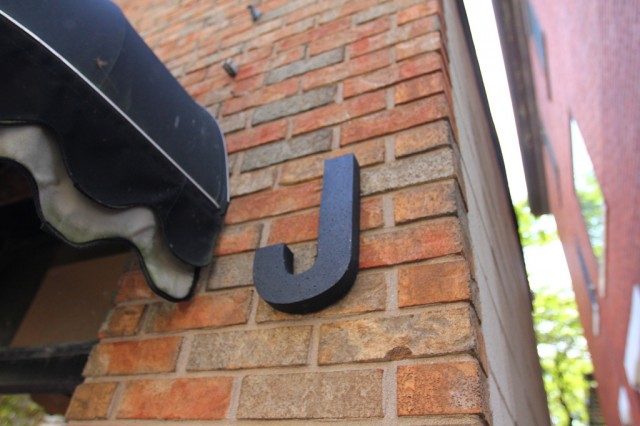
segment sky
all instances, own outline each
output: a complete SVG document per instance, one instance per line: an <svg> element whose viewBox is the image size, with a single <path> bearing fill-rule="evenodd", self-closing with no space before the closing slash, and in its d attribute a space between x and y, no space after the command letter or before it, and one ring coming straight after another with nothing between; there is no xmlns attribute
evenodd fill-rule
<svg viewBox="0 0 640 426"><path fill-rule="evenodd" d="M527 199L527 192L517 133L505 68L491 0L464 0L489 103L504 159L510 192L514 204ZM524 255L531 288L535 291L545 286L550 286L566 288L572 285L561 243L557 241L543 247L535 246L524 248ZM548 222L551 229L555 229L555 221L549 217Z"/></svg>

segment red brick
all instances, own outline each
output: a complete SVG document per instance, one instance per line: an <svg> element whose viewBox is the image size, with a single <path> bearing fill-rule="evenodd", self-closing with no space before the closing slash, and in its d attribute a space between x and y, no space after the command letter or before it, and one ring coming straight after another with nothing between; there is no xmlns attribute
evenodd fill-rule
<svg viewBox="0 0 640 426"><path fill-rule="evenodd" d="M125 388L117 415L118 419L137 419L200 420L223 419L226 415L230 403L233 381L232 377L215 377L211 378L199 378L133 381L126 384Z"/></svg>
<svg viewBox="0 0 640 426"><path fill-rule="evenodd" d="M347 1L343 6L336 10L331 10L326 13L320 18L320 22L325 22L329 19L336 19L344 16L351 15L362 10L375 6L378 2L375 0L359 0L357 1Z"/></svg>
<svg viewBox="0 0 640 426"><path fill-rule="evenodd" d="M119 288L118 293L115 299L115 303L118 304L128 301L141 300L148 300L156 297L148 285L146 279L141 271L131 271L133 272L128 272L122 275L119 282Z"/></svg>
<svg viewBox="0 0 640 426"><path fill-rule="evenodd" d="M308 132L316 129L330 126L342 122L373 112L382 110L386 108L386 92L380 91L358 97L339 104L333 104L323 107L317 108L308 112L297 115L293 120L293 134L295 135Z"/></svg>
<svg viewBox="0 0 640 426"><path fill-rule="evenodd" d="M127 305L116 307L111 313L108 320L103 329L99 334L99 338L122 336L129 336L135 334L141 317L144 311L145 305Z"/></svg>
<svg viewBox="0 0 640 426"><path fill-rule="evenodd" d="M296 93L298 88L298 79L292 78L276 84L266 87L261 90L249 94L241 95L232 99L227 100L224 104L222 110L222 115L228 115L252 107L272 102L292 95Z"/></svg>
<svg viewBox="0 0 640 426"><path fill-rule="evenodd" d="M435 72L437 73L430 74L400 83L394 87L394 96L395 104L397 105L445 91L446 83L442 72Z"/></svg>
<svg viewBox="0 0 640 426"><path fill-rule="evenodd" d="M407 130L400 133L395 136L395 157L399 158L432 149L441 146L447 145L452 143L452 137L450 125L447 121L443 120L432 123Z"/></svg>
<svg viewBox="0 0 640 426"><path fill-rule="evenodd" d="M268 244L285 243L293 243L317 239L318 235L319 217L319 211L313 211L285 217L274 220L271 227ZM360 221L360 229L363 230L381 227L383 223L382 202L380 198L371 198L361 202Z"/></svg>
<svg viewBox="0 0 640 426"><path fill-rule="evenodd" d="M299 46L299 47L287 50L287 51L279 53L277 56L272 57L268 67L269 70L277 68L291 63L303 59L305 54L305 46Z"/></svg>
<svg viewBox="0 0 640 426"><path fill-rule="evenodd" d="M409 22L425 16L431 15L440 12L440 9L438 0L432 0L425 2L421 2L415 5L403 10L398 13L397 18L397 24L402 25Z"/></svg>
<svg viewBox="0 0 640 426"><path fill-rule="evenodd" d="M256 249L258 247L262 226L261 224L250 224L252 225L238 226L226 226L223 230L219 238L215 251L215 256L220 256L228 254L237 253Z"/></svg>
<svg viewBox="0 0 640 426"><path fill-rule="evenodd" d="M76 387L68 409L65 416L69 420L83 420L106 419L108 414L108 410L114 395L117 385L116 383L85 383Z"/></svg>
<svg viewBox="0 0 640 426"><path fill-rule="evenodd" d="M338 81L342 81L349 77L378 69L390 65L391 61L390 49L386 49L377 51L367 55L361 56L352 60L316 70L308 72L303 76L303 87L305 91L324 85Z"/></svg>
<svg viewBox="0 0 640 426"><path fill-rule="evenodd" d="M236 96L242 96L254 91L258 89L263 86L265 81L266 75L264 74L260 74L241 80L234 80L232 88L232 93Z"/></svg>
<svg viewBox="0 0 640 426"><path fill-rule="evenodd" d="M396 56L397 60L402 60L426 52L442 49L442 42L440 32L433 32L407 41L399 44L396 47Z"/></svg>
<svg viewBox="0 0 640 426"><path fill-rule="evenodd" d="M456 213L458 206L458 200L456 183L452 180L442 182L438 182L395 194L393 198L394 210L394 220L396 224L429 217Z"/></svg>
<svg viewBox="0 0 640 426"><path fill-rule="evenodd" d="M115 342L100 342L93 350L84 371L84 376L122 375L152 373L164 373L174 371L181 342L181 337L162 337L142 340Z"/></svg>
<svg viewBox="0 0 640 426"><path fill-rule="evenodd" d="M399 264L459 253L463 251L463 242L462 231L459 221L454 218L441 218L411 226L401 227L375 234L361 236L360 257L360 268L364 269L382 266Z"/></svg>
<svg viewBox="0 0 640 426"><path fill-rule="evenodd" d="M271 122L243 131L235 133L226 137L227 152L231 153L235 152L266 143L277 140L282 139L286 136L287 126L286 120L280 120Z"/></svg>
<svg viewBox="0 0 640 426"><path fill-rule="evenodd" d="M400 81L426 74L443 68L443 64L441 56L438 53L432 52L431 53L404 61L396 65L359 76L345 80L344 85L344 97L347 98L366 92L389 86Z"/></svg>
<svg viewBox="0 0 640 426"><path fill-rule="evenodd" d="M353 145L331 152L304 158L284 164L280 178L280 184L287 185L294 184L317 178L323 175L323 166L326 159L332 158L351 153L355 155L361 167L374 164L380 163L384 161L384 140L377 139Z"/></svg>
<svg viewBox="0 0 640 426"><path fill-rule="evenodd" d="M303 32L284 39L280 42L279 49L283 51L302 44L308 43L309 41L318 39L326 35L328 35L340 33L348 29L351 24L351 20L347 18L343 19L338 19L328 23L321 25L315 29Z"/></svg>
<svg viewBox="0 0 640 426"><path fill-rule="evenodd" d="M317 180L292 187L258 193L245 196L234 199L230 206L225 220L227 224L239 223L245 221L263 218L320 205L320 198L322 187L321 181Z"/></svg>
<svg viewBox="0 0 640 426"><path fill-rule="evenodd" d="M270 59L266 58L261 60L253 62L249 64L245 65L241 68L239 68L238 72L235 78L236 81L242 80L265 72L268 68L269 60Z"/></svg>
<svg viewBox="0 0 640 426"><path fill-rule="evenodd" d="M351 43L360 39L374 35L388 30L390 26L390 17L384 17L358 26L351 29L334 33L322 38L314 38L309 46L311 56L313 56L340 46Z"/></svg>
<svg viewBox="0 0 640 426"><path fill-rule="evenodd" d="M273 48L272 44L267 46L263 46L247 50L241 57L237 62L239 66L243 66L250 63L267 58L273 53Z"/></svg>
<svg viewBox="0 0 640 426"><path fill-rule="evenodd" d="M398 416L450 415L459 414L483 414L483 405L484 387L482 374L480 367L476 361L463 361L457 362L402 366L398 366L397 388Z"/></svg>
<svg viewBox="0 0 640 426"><path fill-rule="evenodd" d="M422 100L396 107L392 110L384 111L375 114L352 120L342 125L341 132L341 146L354 142L380 136L446 117L449 115L449 107L447 99L444 95L437 95Z"/></svg>
<svg viewBox="0 0 640 426"><path fill-rule="evenodd" d="M466 260L459 257L452 258L436 259L435 261L420 265L411 266L400 269L398 277L398 299L400 307L414 306L435 303L443 303L459 301L470 301L472 296L470 285L470 275Z"/></svg>
<svg viewBox="0 0 640 426"><path fill-rule="evenodd" d="M217 327L247 323L248 315L252 292L249 288L202 295L195 297L189 301L177 303L163 302L151 306L146 329L151 332L164 332L200 328Z"/></svg>

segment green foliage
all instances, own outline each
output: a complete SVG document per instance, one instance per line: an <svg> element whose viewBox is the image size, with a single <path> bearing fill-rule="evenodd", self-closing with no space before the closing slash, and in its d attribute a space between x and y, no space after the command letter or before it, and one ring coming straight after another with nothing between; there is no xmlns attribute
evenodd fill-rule
<svg viewBox="0 0 640 426"><path fill-rule="evenodd" d="M521 243L523 247L535 245L542 245L547 244L558 239L557 231L553 222L548 215L536 218L532 215L527 200L515 204L514 209L516 213Z"/></svg>
<svg viewBox="0 0 640 426"><path fill-rule="evenodd" d="M555 425L567 425L588 424L588 413L586 405L590 384L585 375L592 372L592 366L583 332L578 316L575 298L572 291L558 291L550 287L539 289L534 299L534 325L538 341L538 351L543 371L544 386L547 393L549 409Z"/></svg>
<svg viewBox="0 0 640 426"><path fill-rule="evenodd" d="M0 395L0 426L36 426L45 413L39 405L32 401L29 395Z"/></svg>
<svg viewBox="0 0 640 426"><path fill-rule="evenodd" d="M536 291L533 309L534 326L538 342L538 349L550 414L555 425L588 425L587 403L590 384L585 375L592 372L592 365L578 315L575 297L572 290L556 283L549 283ZM521 202L514 206L518 220L520 236L523 247L534 246L543 246L558 239L555 223L548 217L533 218L526 202Z"/></svg>

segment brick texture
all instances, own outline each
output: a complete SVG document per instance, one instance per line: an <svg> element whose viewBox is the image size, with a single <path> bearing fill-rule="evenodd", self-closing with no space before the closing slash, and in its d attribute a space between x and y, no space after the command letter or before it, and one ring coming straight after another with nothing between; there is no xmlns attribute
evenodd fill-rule
<svg viewBox="0 0 640 426"><path fill-rule="evenodd" d="M438 0L267 0L256 3L263 14L253 23L244 2L221 0L217 2L116 0L136 29L192 97L217 118L224 133L229 158L230 202L211 264L201 269L192 299L178 303L162 300L150 290L138 265L133 263L122 275L113 308L100 330L100 338L85 368L86 383L77 388L67 414L71 426L150 423L241 423L306 424L333 421L343 424L492 424L491 413L485 409L486 363L476 297L478 287L470 261L459 143L452 100L465 95L451 85L449 63L448 35L443 21L445 2ZM345 297L312 314L285 314L267 304L253 287L256 249L285 242L294 254L293 272L299 274L313 266L318 252L318 226L325 160L353 153L360 164L360 258L357 279ZM231 79L220 66L228 58L238 65L238 75Z"/></svg>

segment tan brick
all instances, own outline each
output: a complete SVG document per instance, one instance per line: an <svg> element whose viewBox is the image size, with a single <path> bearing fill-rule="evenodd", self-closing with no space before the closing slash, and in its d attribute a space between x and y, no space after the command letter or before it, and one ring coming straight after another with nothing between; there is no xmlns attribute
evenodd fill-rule
<svg viewBox="0 0 640 426"><path fill-rule="evenodd" d="M339 419L362 418L378 418L383 416L382 401L382 370L367 370L363 371L348 371L316 373L249 376L243 379L238 410L238 418L243 419Z"/></svg>
<svg viewBox="0 0 640 426"><path fill-rule="evenodd" d="M319 210L312 211L273 220L268 240L268 244L285 243L292 243L317 239L318 235L319 217ZM382 202L380 198L373 198L361 202L360 217L360 229L364 230L383 226L383 221Z"/></svg>
<svg viewBox="0 0 640 426"><path fill-rule="evenodd" d="M383 90L351 99L343 103L333 104L310 111L296 116L293 120L293 135L298 134L340 123L363 115L386 109L386 94Z"/></svg>
<svg viewBox="0 0 640 426"><path fill-rule="evenodd" d="M150 306L150 310L147 322L147 331L154 332L163 332L180 330L223 326L246 323L248 318L248 312L252 294L251 289L238 289L222 292L216 292L195 297L189 301L177 303L167 302L161 302Z"/></svg>
<svg viewBox="0 0 640 426"><path fill-rule="evenodd" d="M127 382L117 414L118 419L143 419L196 420L223 419L226 415L230 403L233 379L229 377L221 377L217 378L199 378L133 381Z"/></svg>
<svg viewBox="0 0 640 426"><path fill-rule="evenodd" d="M235 197L245 195L261 191L272 187L275 180L275 169L272 168L268 169L264 169L252 172L244 173L238 176L232 176L230 180L231 197Z"/></svg>
<svg viewBox="0 0 640 426"><path fill-rule="evenodd" d="M226 137L226 143L227 151L231 153L267 143L276 140L282 139L286 136L287 126L287 120L281 120L279 121L271 122L266 124L242 131L234 133Z"/></svg>
<svg viewBox="0 0 640 426"><path fill-rule="evenodd" d="M394 109L377 113L352 120L342 125L341 130L341 145L345 145L351 143L391 133L418 125L438 120L449 116L449 105L445 94L439 94L431 97L400 106L395 107Z"/></svg>
<svg viewBox="0 0 640 426"><path fill-rule="evenodd" d="M459 257L438 259L425 264L408 266L399 270L398 281L398 302L400 307L404 307L435 303L442 303L460 301L470 301L472 297L469 271L466 259Z"/></svg>
<svg viewBox="0 0 640 426"><path fill-rule="evenodd" d="M431 184L395 194L393 198L394 210L394 220L396 224L404 223L413 220L448 214L455 214L458 209L458 202L457 187L454 180L446 180L448 181L436 182Z"/></svg>
<svg viewBox="0 0 640 426"><path fill-rule="evenodd" d="M411 129L400 133L395 136L395 157L399 158L428 150L437 147L451 144L453 141L450 125L447 121L441 120Z"/></svg>
<svg viewBox="0 0 640 426"><path fill-rule="evenodd" d="M115 303L118 304L129 301L148 300L157 298L149 287L143 273L139 270L135 270L123 274L119 282L119 289L115 299Z"/></svg>
<svg viewBox="0 0 640 426"><path fill-rule="evenodd" d="M280 180L280 184L289 185L321 177L323 174L324 161L328 159L351 153L355 155L361 168L362 167L383 162L385 149L383 140L379 139L352 145L324 154L304 158L300 160L289 162L283 165Z"/></svg>
<svg viewBox="0 0 640 426"><path fill-rule="evenodd" d="M344 97L347 98L366 92L375 90L392 85L397 82L433 72L443 68L443 63L442 58L439 53L433 52L429 53L405 60L396 65L344 80Z"/></svg>
<svg viewBox="0 0 640 426"><path fill-rule="evenodd" d="M256 322L265 322L300 319L310 317L328 317L378 311L384 310L386 303L386 291L385 276L384 272L377 272L373 273L359 273L353 286L345 297L336 303L318 312L310 314L300 315L287 314L274 309L261 299L260 300L256 317Z"/></svg>
<svg viewBox="0 0 640 426"><path fill-rule="evenodd" d="M150 339L116 342L101 342L93 349L84 371L84 376L122 375L169 372L174 371L181 342L181 337L164 337Z"/></svg>
<svg viewBox="0 0 640 426"><path fill-rule="evenodd" d="M239 331L215 333L195 336L187 367L191 371L216 370L229 370L247 368L261 368L281 366L306 365L311 335L311 325L302 327L291 327L246 331Z"/></svg>
<svg viewBox="0 0 640 426"><path fill-rule="evenodd" d="M226 226L220 235L215 250L215 255L219 256L251 250L255 250L258 246L259 241L262 228L262 224L249 224L251 225L235 226Z"/></svg>
<svg viewBox="0 0 640 426"><path fill-rule="evenodd" d="M249 285L253 284L253 278L252 274L254 258L255 252L248 252L229 256L215 257L211 266L211 273L207 282L207 288L211 290L228 288Z"/></svg>
<svg viewBox="0 0 640 426"><path fill-rule="evenodd" d="M398 416L406 416L440 415L459 414L482 414L483 408L484 385L481 369L476 361L465 361L461 362L439 363L420 365L398 366L397 381Z"/></svg>
<svg viewBox="0 0 640 426"><path fill-rule="evenodd" d="M393 189L397 189L420 183L426 183L431 181L454 177L456 173L456 161L452 149L442 149L436 151L432 151L375 167L366 169L361 172L361 194L366 195L373 194Z"/></svg>
<svg viewBox="0 0 640 426"><path fill-rule="evenodd" d="M261 90L256 91L250 94L239 94L240 96L226 101L223 106L222 110L222 114L226 116L252 107L262 105L282 99L295 94L298 88L298 79L292 78L279 83L266 87Z"/></svg>
<svg viewBox="0 0 640 426"><path fill-rule="evenodd" d="M252 119L252 123L254 126L261 123L270 121L296 114L335 102L337 87L335 86L325 86L300 94L286 98L257 107L254 111Z"/></svg>
<svg viewBox="0 0 640 426"><path fill-rule="evenodd" d="M386 361L429 356L473 350L476 346L476 336L472 321L473 311L467 306L446 306L413 314L389 318L369 318L321 325L318 361L321 364L331 364L359 362Z"/></svg>
<svg viewBox="0 0 640 426"><path fill-rule="evenodd" d="M126 305L114 308L99 334L101 338L107 337L128 336L135 334L142 315L144 311L145 305Z"/></svg>
<svg viewBox="0 0 640 426"><path fill-rule="evenodd" d="M117 383L85 383L80 385L75 389L69 406L65 416L69 420L83 420L106 419L108 414L108 410L115 391L117 386Z"/></svg>
<svg viewBox="0 0 640 426"><path fill-rule="evenodd" d="M463 233L459 221L454 218L441 218L411 226L406 226L375 234L366 234L361 237L360 258L359 264L361 269L398 264L433 258L463 252Z"/></svg>
<svg viewBox="0 0 640 426"><path fill-rule="evenodd" d="M318 206L320 203L320 196L322 188L321 180L317 180L295 186L270 191L266 191L237 198L231 203L225 219L227 224L231 224L268 217L301 209Z"/></svg>

